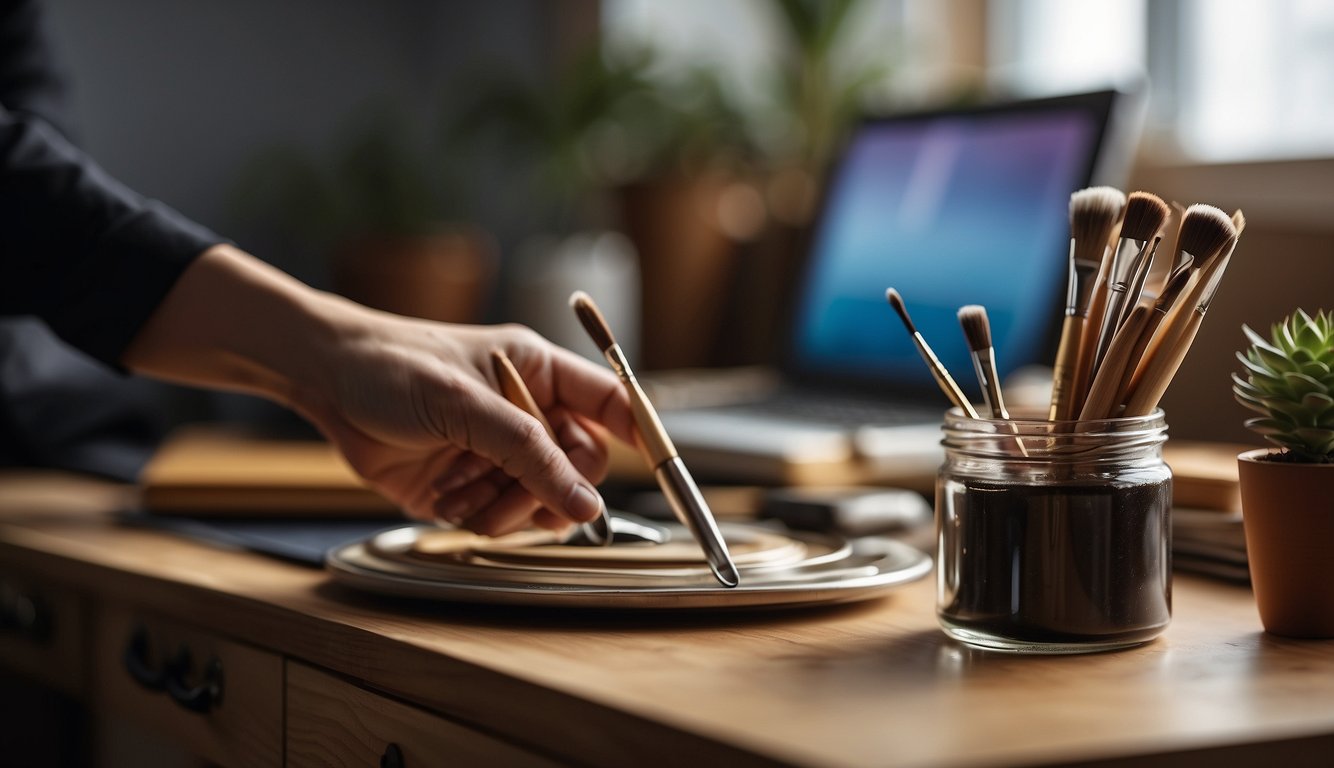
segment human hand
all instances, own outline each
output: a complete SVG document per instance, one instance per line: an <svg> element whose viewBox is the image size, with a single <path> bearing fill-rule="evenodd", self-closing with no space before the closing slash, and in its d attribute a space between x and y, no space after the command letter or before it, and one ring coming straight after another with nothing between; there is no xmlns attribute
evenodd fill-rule
<svg viewBox="0 0 1334 768"><path fill-rule="evenodd" d="M592 485L605 477L608 451L596 424L624 439L633 440L631 411L623 388L611 372L549 342L527 328L512 325L487 327L439 324L366 311L357 323L358 332L340 340L330 358L332 375L318 389L295 398L292 405L322 431L361 476L416 519L445 521L487 535L501 535L532 525L556 529L595 518L602 503ZM491 348L501 348L511 359L556 433L560 445L553 443L539 422L501 396L490 359Z"/></svg>
<svg viewBox="0 0 1334 768"><path fill-rule="evenodd" d="M602 503L593 487L605 474L608 454L597 424L621 439L633 441L633 418L625 392L612 372L546 341L529 329L514 325L487 327L434 323L375 311L308 287L230 245L219 245L205 252L184 273L122 356L126 368L167 380L254 393L288 405L312 422L342 453L359 475L417 519L446 521L492 536L536 525L555 529L594 518ZM497 346L509 356L557 434L559 445L553 442L538 421L501 396L489 355Z"/></svg>

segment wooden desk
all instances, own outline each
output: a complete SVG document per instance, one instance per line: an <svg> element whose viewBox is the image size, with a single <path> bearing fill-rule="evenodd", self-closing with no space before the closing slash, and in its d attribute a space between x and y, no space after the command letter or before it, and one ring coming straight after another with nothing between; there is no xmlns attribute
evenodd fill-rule
<svg viewBox="0 0 1334 768"><path fill-rule="evenodd" d="M976 652L951 643L935 628L931 580L913 584L878 602L817 611L647 616L531 611L378 600L336 588L318 571L115 524L108 512L126 501L126 489L56 475L0 476L0 575L45 595L79 597L79 638L54 634L38 652L0 641L0 662L22 665L52 686L69 685L95 708L141 713L141 720L221 763L292 765L369 762L393 739L410 765L437 764L447 756L463 764L740 765L744 764L974 766L1091 763L1102 765L1329 765L1334 762L1334 642L1294 642L1262 634L1249 590L1184 576L1176 578L1174 624L1164 638L1135 650L1083 657L1022 657ZM186 712L163 697L124 682L123 649L136 622L234 660L221 703L209 714ZM82 676L41 667L70 643L82 649ZM275 696L281 711L244 703ZM257 694L277 676L278 694Z"/></svg>

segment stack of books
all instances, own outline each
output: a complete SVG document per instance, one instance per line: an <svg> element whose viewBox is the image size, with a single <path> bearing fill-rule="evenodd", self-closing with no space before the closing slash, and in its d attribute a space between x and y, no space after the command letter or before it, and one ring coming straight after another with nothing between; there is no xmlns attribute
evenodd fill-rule
<svg viewBox="0 0 1334 768"><path fill-rule="evenodd" d="M1164 455L1173 472L1173 510L1172 514L1174 567L1179 570L1194 572L1243 583L1249 581L1245 540L1242 521L1236 454L1254 447L1230 444L1171 441L1166 444Z"/></svg>

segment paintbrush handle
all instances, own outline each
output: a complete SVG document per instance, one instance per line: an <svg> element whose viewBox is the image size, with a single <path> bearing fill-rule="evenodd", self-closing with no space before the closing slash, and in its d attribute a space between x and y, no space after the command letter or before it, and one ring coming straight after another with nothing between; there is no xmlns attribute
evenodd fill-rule
<svg viewBox="0 0 1334 768"><path fill-rule="evenodd" d="M1053 388L1049 416L1050 420L1069 420L1076 414L1075 391L1077 370L1085 319L1077 314L1067 314L1063 321L1061 334L1053 372Z"/></svg>
<svg viewBox="0 0 1334 768"><path fill-rule="evenodd" d="M1125 416L1140 416L1149 414L1155 409L1190 349L1203 319L1203 313L1192 311L1176 340L1169 346L1159 351L1150 362L1126 407Z"/></svg>
<svg viewBox="0 0 1334 768"><path fill-rule="evenodd" d="M508 401L522 409L539 422L553 442L557 442L556 433L526 386L513 363L503 351L496 349L492 351L493 367L499 381L502 393Z"/></svg>
<svg viewBox="0 0 1334 768"><path fill-rule="evenodd" d="M940 388L951 402L962 410L971 418L976 419L980 417L966 396L919 332L913 332L913 339L921 355Z"/></svg>
<svg viewBox="0 0 1334 768"><path fill-rule="evenodd" d="M1126 367L1134 363L1131 356L1151 310L1145 305L1138 303L1113 339L1080 413L1080 420L1111 418L1118 403L1117 397Z"/></svg>
<svg viewBox="0 0 1334 768"><path fill-rule="evenodd" d="M492 363L503 395L511 403L523 410L539 422L553 442L559 445L555 430L547 419L524 382L517 369L504 351L495 347L491 352ZM596 545L605 546L612 544L613 536L609 514L604 504L597 518L589 522L580 524L580 528L589 541Z"/></svg>

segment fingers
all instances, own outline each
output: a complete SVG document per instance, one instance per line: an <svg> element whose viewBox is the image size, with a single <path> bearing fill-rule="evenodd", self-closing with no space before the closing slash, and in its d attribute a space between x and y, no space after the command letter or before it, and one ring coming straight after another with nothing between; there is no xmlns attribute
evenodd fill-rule
<svg viewBox="0 0 1334 768"><path fill-rule="evenodd" d="M548 509L520 483L492 466L485 458L474 454L459 460L448 476L437 482L437 486L445 490L434 506L434 514L438 518L485 535L501 535L525 528L532 524L555 530L568 526L571 520ZM554 420L561 447L576 470L586 478L597 481L605 475L607 460L606 447L576 418L563 412L555 414ZM470 474L473 466L486 466L490 470L466 482L452 482L455 475Z"/></svg>
<svg viewBox="0 0 1334 768"><path fill-rule="evenodd" d="M603 425L620 439L634 443L633 417L624 387L612 371L575 353L550 343L537 334L525 330L515 334L509 353L540 406L547 410L560 406Z"/></svg>
<svg viewBox="0 0 1334 768"><path fill-rule="evenodd" d="M602 501L589 480L584 477L561 448L551 441L538 421L506 401L497 393L479 388L466 402L452 403L453 417L463 425L462 436L466 448L488 459L517 481L541 505L576 522L590 520L600 512Z"/></svg>

